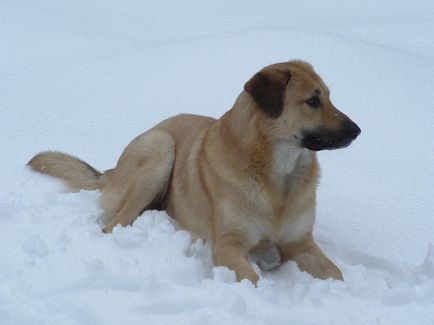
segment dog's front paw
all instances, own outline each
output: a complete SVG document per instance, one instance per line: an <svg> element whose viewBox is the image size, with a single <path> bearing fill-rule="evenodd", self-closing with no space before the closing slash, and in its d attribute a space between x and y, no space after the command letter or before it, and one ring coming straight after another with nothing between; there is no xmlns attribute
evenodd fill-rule
<svg viewBox="0 0 434 325"><path fill-rule="evenodd" d="M319 275L321 276L317 276L322 279L326 279L331 278L337 280L344 281L343 275L339 268L334 265L335 264L329 264L331 265L327 265L327 267L322 274Z"/></svg>
<svg viewBox="0 0 434 325"><path fill-rule="evenodd" d="M249 280L256 288L257 286L257 284L260 278L256 272L252 270L247 270L243 272L236 272L238 281L245 279Z"/></svg>
<svg viewBox="0 0 434 325"><path fill-rule="evenodd" d="M108 225L102 229L102 232L106 234L108 234L112 233L114 227L112 225Z"/></svg>

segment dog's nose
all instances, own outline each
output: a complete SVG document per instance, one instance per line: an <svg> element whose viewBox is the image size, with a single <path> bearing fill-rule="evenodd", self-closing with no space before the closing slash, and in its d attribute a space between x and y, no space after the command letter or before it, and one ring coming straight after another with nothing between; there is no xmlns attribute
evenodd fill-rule
<svg viewBox="0 0 434 325"><path fill-rule="evenodd" d="M351 121L347 121L344 126L345 133L350 137L353 139L357 138L360 134L361 133L361 129L358 126L358 125Z"/></svg>

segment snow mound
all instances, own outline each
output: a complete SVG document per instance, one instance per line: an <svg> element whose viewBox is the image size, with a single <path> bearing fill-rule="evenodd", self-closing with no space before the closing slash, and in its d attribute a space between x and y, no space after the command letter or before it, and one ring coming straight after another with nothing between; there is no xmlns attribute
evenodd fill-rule
<svg viewBox="0 0 434 325"><path fill-rule="evenodd" d="M0 294L0 316L3 324L117 324L121 323L142 324L165 324L169 323L192 324L204 323L219 324L226 322L241 324L253 323L258 324L292 322L301 324L334 323L370 324L379 320L388 324L398 321L404 324L412 323L416 313L420 324L428 324L433 315L434 292L433 249L431 245L425 261L416 267L397 264L393 261L364 254L362 250L343 251L329 250L329 255L343 270L345 282L315 279L298 269L295 263L290 262L270 271L262 271L253 265L262 276L257 289L248 281L237 282L233 271L226 268L212 266L210 247L201 240L193 241L188 232L178 229L175 222L164 212L147 211L130 227L116 227L112 235L103 235L98 224L99 210L97 203L99 192L66 193L60 185L46 177L39 177L26 170L15 190L1 196L0 205L6 213L2 214L0 234L2 241L0 280L2 284Z"/></svg>

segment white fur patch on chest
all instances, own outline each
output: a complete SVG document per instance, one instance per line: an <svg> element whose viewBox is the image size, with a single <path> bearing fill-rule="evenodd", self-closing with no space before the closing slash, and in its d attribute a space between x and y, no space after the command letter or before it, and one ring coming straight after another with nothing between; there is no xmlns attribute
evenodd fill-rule
<svg viewBox="0 0 434 325"><path fill-rule="evenodd" d="M297 179L304 170L311 164L312 160L312 154L309 150L296 147L290 143L281 142L283 143L278 143L274 149L273 160L274 158L273 174L273 178L276 184L284 187L289 185L288 182L291 181L297 181Z"/></svg>
<svg viewBox="0 0 434 325"><path fill-rule="evenodd" d="M294 146L293 144L289 143L282 142L277 144L274 150L274 172L279 175L283 175L292 173L296 166L303 149Z"/></svg>

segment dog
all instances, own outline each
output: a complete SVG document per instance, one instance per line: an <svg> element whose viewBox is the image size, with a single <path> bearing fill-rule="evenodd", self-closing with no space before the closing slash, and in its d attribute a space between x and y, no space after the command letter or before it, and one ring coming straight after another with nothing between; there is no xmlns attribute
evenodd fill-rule
<svg viewBox="0 0 434 325"><path fill-rule="evenodd" d="M341 271L319 248L312 235L316 206L316 192L319 176L319 168L316 151L347 147L362 131L352 120L333 105L330 99L330 91L308 62L295 60L266 66L248 80L232 108L219 119L195 115L182 114L168 119L132 140L122 153L115 168L101 173L78 158L59 152L41 152L27 163L33 170L60 178L73 190L101 190L101 203L107 222L103 232L111 233L114 227L130 225L145 209L163 209L195 238L202 238L211 242L213 261L216 266L225 266L235 271L238 280L247 279L256 285L259 277L247 260L249 253L264 252L271 247L277 247L282 263L288 260L296 261L300 269L320 279L330 278L344 280Z"/></svg>

